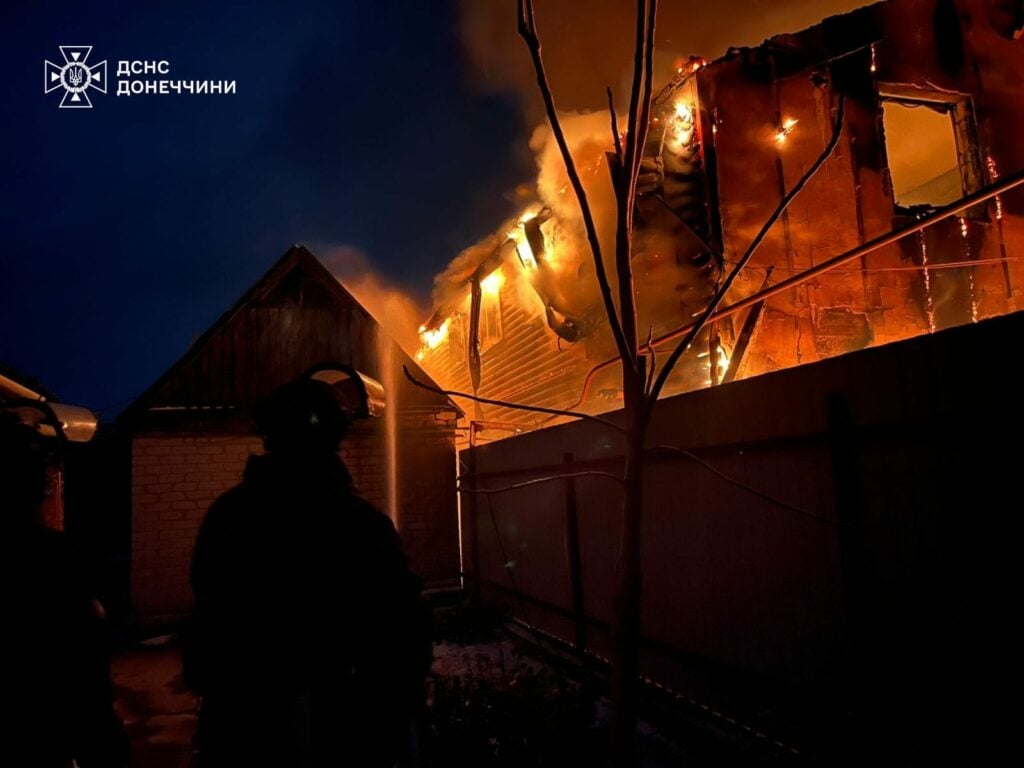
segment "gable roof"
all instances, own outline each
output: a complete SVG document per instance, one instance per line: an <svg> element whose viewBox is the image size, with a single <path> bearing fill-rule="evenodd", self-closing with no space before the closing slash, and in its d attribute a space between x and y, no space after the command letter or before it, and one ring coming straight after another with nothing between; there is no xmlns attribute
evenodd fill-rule
<svg viewBox="0 0 1024 768"><path fill-rule="evenodd" d="M378 351L382 342L393 345L399 363L408 366L420 380L431 381L332 274L303 245L294 245L199 338L184 354L121 414L120 421L131 423L150 411L220 412L240 413L281 384L320 363L345 363L377 379L382 379ZM449 399L417 389L419 405L457 409Z"/></svg>

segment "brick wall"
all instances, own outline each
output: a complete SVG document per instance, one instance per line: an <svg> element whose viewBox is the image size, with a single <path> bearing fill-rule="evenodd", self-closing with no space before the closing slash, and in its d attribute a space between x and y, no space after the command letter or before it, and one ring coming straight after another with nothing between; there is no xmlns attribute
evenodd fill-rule
<svg viewBox="0 0 1024 768"><path fill-rule="evenodd" d="M375 423L375 429L354 429L345 439L342 445L341 455L351 475L357 492L379 510L387 513L387 470L384 439L380 425Z"/></svg>
<svg viewBox="0 0 1024 768"><path fill-rule="evenodd" d="M60 531L64 530L64 472L52 468L47 471L50 490L43 500L41 511L42 520L44 525L54 530Z"/></svg>
<svg viewBox="0 0 1024 768"><path fill-rule="evenodd" d="M397 526L412 567L428 586L456 583L460 575L460 564L454 435L455 412L403 414L398 455L399 508Z"/></svg>
<svg viewBox="0 0 1024 768"><path fill-rule="evenodd" d="M188 580L192 549L199 526L208 508L219 495L239 482L249 455L262 452L261 440L248 436L179 435L141 435L134 438L132 446L132 554L131 577L132 607L136 618L145 619L183 615L189 611L191 598Z"/></svg>
<svg viewBox="0 0 1024 768"><path fill-rule="evenodd" d="M146 433L135 436L132 446L132 607L136 619L148 620L185 615L190 608L191 598L188 575L195 538L205 513L218 496L239 482L249 455L262 452L261 440L253 436L167 433ZM424 414L403 421L399 447L398 526L411 566L427 583L458 579L459 565L453 434L454 418ZM383 425L376 423L373 427L354 430L343 443L342 454L359 493L383 512L388 512L388 474Z"/></svg>

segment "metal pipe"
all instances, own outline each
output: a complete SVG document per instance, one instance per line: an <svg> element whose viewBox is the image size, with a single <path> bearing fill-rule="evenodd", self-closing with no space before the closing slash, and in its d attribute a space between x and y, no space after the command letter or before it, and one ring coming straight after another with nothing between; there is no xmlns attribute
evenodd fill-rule
<svg viewBox="0 0 1024 768"><path fill-rule="evenodd" d="M47 399L43 395L5 376L0 375L0 391L6 391L11 394L14 398L28 400L33 400L44 401Z"/></svg>

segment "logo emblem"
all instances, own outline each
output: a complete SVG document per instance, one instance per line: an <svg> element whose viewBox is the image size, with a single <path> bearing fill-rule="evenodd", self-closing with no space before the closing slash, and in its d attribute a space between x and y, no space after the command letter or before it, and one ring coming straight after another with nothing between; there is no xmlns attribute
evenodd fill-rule
<svg viewBox="0 0 1024 768"><path fill-rule="evenodd" d="M87 92L91 87L102 93L107 93L107 64L106 59L91 67L86 63L93 46L59 46L64 62L62 66L48 61L44 61L44 93L48 93L62 87L65 92L60 104L60 108L91 108L92 104Z"/></svg>

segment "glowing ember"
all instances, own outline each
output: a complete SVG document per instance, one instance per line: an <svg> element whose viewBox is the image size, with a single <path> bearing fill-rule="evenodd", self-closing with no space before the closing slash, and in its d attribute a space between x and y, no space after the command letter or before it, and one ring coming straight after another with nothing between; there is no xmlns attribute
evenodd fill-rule
<svg viewBox="0 0 1024 768"><path fill-rule="evenodd" d="M991 155L986 155L986 167L992 182L998 181L999 177L999 173L994 160ZM1003 217L1003 212L1001 196L997 195L994 199L995 209L995 217L997 221L1001 221Z"/></svg>
<svg viewBox="0 0 1024 768"><path fill-rule="evenodd" d="M707 64L707 60L699 56L692 56L688 61L684 62L677 61L675 65L677 75L692 74L699 70Z"/></svg>
<svg viewBox="0 0 1024 768"><path fill-rule="evenodd" d="M936 327L934 308L934 303L931 288L931 280L930 271L928 268L928 253L925 233L922 231L917 234L920 249L925 295L926 315L929 333L935 333Z"/></svg>
<svg viewBox="0 0 1024 768"><path fill-rule="evenodd" d="M799 120L788 117L777 131L774 137L775 142L781 145L781 144L785 143L786 139L792 132Z"/></svg>
<svg viewBox="0 0 1024 768"><path fill-rule="evenodd" d="M870 68L870 72L873 73L877 72L876 46L873 43L870 47L870 53L871 59Z"/></svg>
<svg viewBox="0 0 1024 768"><path fill-rule="evenodd" d="M969 292L971 304L971 314L972 322L978 322L978 306L975 285L975 279L974 268L970 267L967 271ZM968 238L969 232L967 219L963 217L958 217L963 244L964 261L972 261L970 243Z"/></svg>

